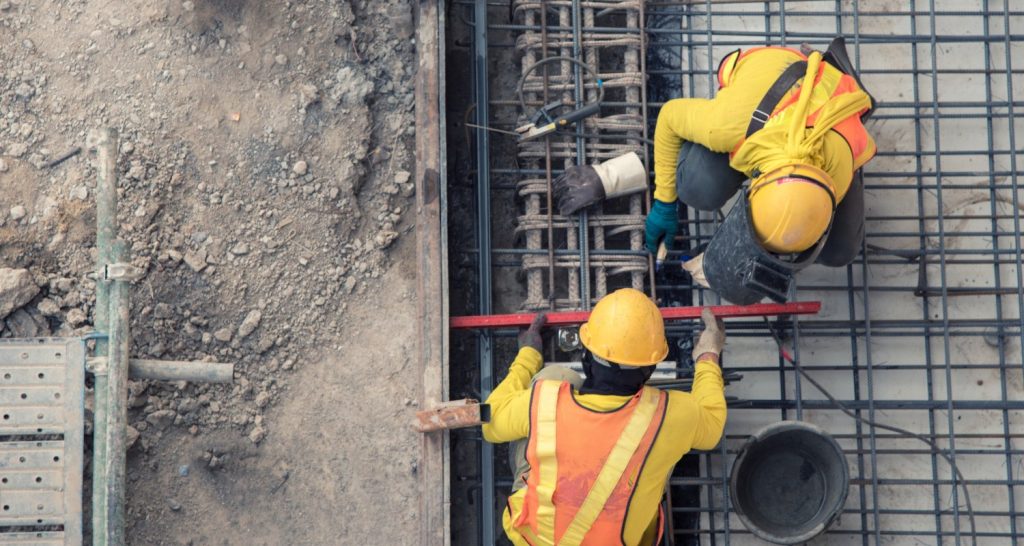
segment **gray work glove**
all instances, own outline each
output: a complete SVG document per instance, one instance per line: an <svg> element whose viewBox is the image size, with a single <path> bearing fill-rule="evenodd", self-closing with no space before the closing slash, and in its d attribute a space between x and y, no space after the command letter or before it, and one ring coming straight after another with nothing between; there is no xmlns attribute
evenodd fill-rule
<svg viewBox="0 0 1024 546"><path fill-rule="evenodd" d="M701 315L705 328L693 350L692 356L695 362L701 354L708 353L713 353L720 357L723 348L725 343L726 336L723 321L715 316L710 308L704 308Z"/></svg>
<svg viewBox="0 0 1024 546"><path fill-rule="evenodd" d="M519 349L526 347L531 347L540 352L543 350L543 339L541 334L541 330L546 321L546 313L539 313L534 319L528 329L522 330L519 334L517 340Z"/></svg>
<svg viewBox="0 0 1024 546"><path fill-rule="evenodd" d="M553 181L554 196L557 201L560 214L568 216L586 207L603 200L606 196L604 188L594 167L587 165L570 167L561 175Z"/></svg>
<svg viewBox="0 0 1024 546"><path fill-rule="evenodd" d="M568 216L586 207L605 199L638 192L647 188L647 173L638 155L634 152L630 152L595 166L586 165L569 167L552 184L554 197L557 201L560 214Z"/></svg>

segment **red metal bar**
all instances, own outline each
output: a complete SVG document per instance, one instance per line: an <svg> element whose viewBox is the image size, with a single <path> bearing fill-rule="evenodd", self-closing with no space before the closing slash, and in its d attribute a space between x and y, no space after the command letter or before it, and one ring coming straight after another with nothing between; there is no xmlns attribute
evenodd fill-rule
<svg viewBox="0 0 1024 546"><path fill-rule="evenodd" d="M743 306L733 305L711 306L712 311L720 318L755 317L767 316L816 314L820 311L821 303L817 301L782 303L762 303ZM450 329L489 329L523 327L529 326L536 314L530 313L450 317ZM560 326L577 325L587 322L590 311L579 311L577 312L557 312L547 313L546 326ZM675 320L698 319L703 308L699 307L668 307L659 308L665 320Z"/></svg>

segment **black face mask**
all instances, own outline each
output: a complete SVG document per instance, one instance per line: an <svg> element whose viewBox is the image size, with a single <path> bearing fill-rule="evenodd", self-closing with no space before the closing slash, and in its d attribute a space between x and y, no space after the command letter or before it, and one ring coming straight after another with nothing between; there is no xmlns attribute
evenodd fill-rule
<svg viewBox="0 0 1024 546"><path fill-rule="evenodd" d="M582 394L625 395L633 395L641 389L652 374L656 366L634 367L626 367L613 363L605 364L595 361L593 356L588 350L583 353L582 365L585 375L585 379L579 391Z"/></svg>

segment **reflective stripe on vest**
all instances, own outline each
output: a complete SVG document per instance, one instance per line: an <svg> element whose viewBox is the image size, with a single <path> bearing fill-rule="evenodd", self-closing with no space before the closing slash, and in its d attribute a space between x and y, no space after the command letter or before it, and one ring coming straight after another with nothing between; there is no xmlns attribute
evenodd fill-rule
<svg viewBox="0 0 1024 546"><path fill-rule="evenodd" d="M557 483L556 430L557 405L559 391L557 382L543 381L548 386L539 388L537 414L534 420L536 424L536 436L535 455L537 459L546 463L535 469L540 478L533 485L527 496L532 492L536 495L536 520L531 527L540 537L555 537L555 508L553 502L554 489Z"/></svg>
<svg viewBox="0 0 1024 546"><path fill-rule="evenodd" d="M629 501L639 479L639 473L656 437L665 409L667 397L657 389L646 387L619 410L606 413L596 412L580 407L574 399L571 384L555 381L541 381L535 384L531 409L531 432L526 455L532 469L527 477L527 489L520 515L513 515L514 525L528 542L535 545L600 545L621 543Z"/></svg>
<svg viewBox="0 0 1024 546"><path fill-rule="evenodd" d="M807 118L808 127L812 127L821 109L828 100L844 94L859 90L856 80L828 63L822 63L814 83L814 91L811 114ZM839 122L832 128L843 137L851 149L854 172L865 164L876 154L875 144L868 134L859 117L867 111L867 108ZM743 51L738 50L730 54L720 63L718 76L720 88L725 87L733 81L736 67L741 59L767 47L759 47ZM780 101L766 123L765 127L784 122L786 111L795 104L799 94L799 86L787 98ZM808 57L797 50L783 47L805 61ZM733 154L741 147L745 139L741 139L733 150Z"/></svg>

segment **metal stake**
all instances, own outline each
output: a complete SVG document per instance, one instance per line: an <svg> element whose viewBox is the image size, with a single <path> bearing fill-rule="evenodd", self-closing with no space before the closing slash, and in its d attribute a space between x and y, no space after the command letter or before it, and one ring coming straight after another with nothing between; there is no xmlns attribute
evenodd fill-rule
<svg viewBox="0 0 1024 546"><path fill-rule="evenodd" d="M108 414L111 410L109 398L109 368L95 374L94 393L95 394L92 510L94 546L105 546L109 544L123 544L123 499L119 512L122 531L118 535L120 542L112 542L111 525L116 525L111 518L110 491L105 484L109 483L108 442L94 440L108 438ZM117 131L107 128L95 132L92 137L95 145L97 177L97 271L103 271L106 265L116 261L113 244L116 232L117 196L116 162L119 145ZM97 275L96 286L96 304L94 314L94 327L101 332L110 331L111 282L102 275ZM100 337L96 340L95 353L99 357L108 356L108 340Z"/></svg>

